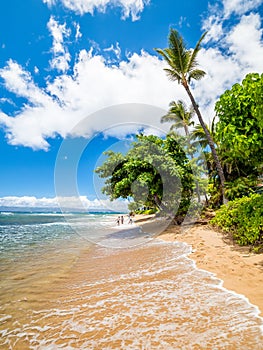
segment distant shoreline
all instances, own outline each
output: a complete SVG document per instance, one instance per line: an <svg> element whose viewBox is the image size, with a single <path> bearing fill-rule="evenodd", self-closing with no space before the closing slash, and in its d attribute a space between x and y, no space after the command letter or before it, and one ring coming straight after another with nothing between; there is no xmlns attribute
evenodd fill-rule
<svg viewBox="0 0 263 350"><path fill-rule="evenodd" d="M99 209L91 209L89 210L69 208L66 210L64 207L62 211L59 207L47 207L49 208L41 207L27 207L29 206L21 207L13 207L1 206L0 209L0 213L10 212L19 213L32 213L30 212L37 213L56 213L61 214L68 213L79 214L77 213L84 214L92 214L96 213L101 214L113 214L126 215L129 213L126 213L115 211Z"/></svg>

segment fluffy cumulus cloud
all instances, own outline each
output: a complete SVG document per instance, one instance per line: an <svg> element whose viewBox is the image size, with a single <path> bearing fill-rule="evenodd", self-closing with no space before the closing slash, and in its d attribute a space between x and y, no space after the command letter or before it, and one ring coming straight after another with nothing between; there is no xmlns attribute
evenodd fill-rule
<svg viewBox="0 0 263 350"><path fill-rule="evenodd" d="M241 19L246 15L251 15L255 14L257 10L262 4L262 0L223 0L222 2L220 1L215 2L213 5L209 5L209 9L208 16L203 19L203 29L208 32L206 39L206 41L213 40L218 41L222 38L228 34L229 29L231 30L229 19L232 16L236 16L236 20Z"/></svg>
<svg viewBox="0 0 263 350"><path fill-rule="evenodd" d="M72 129L85 117L104 108L114 105L129 103L141 103L166 108L177 90L178 98L185 98L184 91L178 86L170 82L166 77L163 71L164 63L157 58L145 52L131 55L127 61L121 61L118 66L109 66L103 57L99 55L93 55L91 51L82 50L79 54L78 59L74 66L74 71L73 75L65 74L59 75L56 79L48 83L44 89L40 89L34 82L30 73L26 71L17 63L10 60L5 68L1 69L0 73L6 88L18 96L23 97L28 101L20 112L13 117L0 113L0 122L5 129L10 144L27 146L37 149L48 149L47 138L60 134L63 138L71 134ZM115 114L107 116L104 121L91 119L90 124L86 124L86 130L82 130L83 134L88 135L101 129L105 122L105 127L109 127L117 122ZM142 123L149 122L149 116L137 115L134 121L132 116L124 113L119 121L124 123L135 122ZM159 126L160 116L151 122L153 126Z"/></svg>
<svg viewBox="0 0 263 350"><path fill-rule="evenodd" d="M26 99L27 103L16 117L10 117L3 113L0 113L0 123L5 127L9 143L15 145L22 145L38 149L47 149L48 144L44 137L53 136L57 128L58 127L63 134L63 130L59 126L60 123L62 127L62 120L59 121L54 118L61 108L55 100L43 90L35 85L29 72L25 71L19 64L11 60L10 60L4 69L0 70L0 74L4 81L7 89L18 96ZM29 135L28 129L31 131Z"/></svg>
<svg viewBox="0 0 263 350"><path fill-rule="evenodd" d="M248 12L248 11L256 9L258 6L262 5L262 0L223 0L224 12L225 17L229 17L232 14L242 15Z"/></svg>
<svg viewBox="0 0 263 350"><path fill-rule="evenodd" d="M67 71L69 67L69 63L71 58L69 53L64 43L64 38L69 37L71 33L70 29L67 29L65 23L62 25L55 20L52 15L47 25L48 29L53 37L53 44L52 49L53 57L50 62L51 68L56 69L63 72ZM76 36L80 37L79 25L76 28Z"/></svg>
<svg viewBox="0 0 263 350"><path fill-rule="evenodd" d="M86 196L72 197L60 197L46 198L48 197L37 198L33 196L23 196L21 197L13 196L0 197L0 207L17 208L40 208L44 209L53 208L58 210L60 208L64 210L86 210L84 211L93 210L118 211L127 211L128 205L128 201L111 201L106 199L104 200L97 200L99 199L89 200Z"/></svg>
<svg viewBox="0 0 263 350"><path fill-rule="evenodd" d="M145 6L150 3L150 0L44 0L42 1L51 7L60 2L67 8L77 13L82 15L86 13L94 14L94 10L101 12L105 12L108 7L120 7L122 10L122 18L125 19L131 16L132 20L134 21L138 19L140 14L143 10Z"/></svg>
<svg viewBox="0 0 263 350"><path fill-rule="evenodd" d="M261 73L263 67L262 63L263 51L262 39L261 19L258 14L251 13L251 14L242 16L241 21L231 30L229 34L226 38L226 42L229 48L230 53L233 55L242 68L247 67L249 71L253 69Z"/></svg>

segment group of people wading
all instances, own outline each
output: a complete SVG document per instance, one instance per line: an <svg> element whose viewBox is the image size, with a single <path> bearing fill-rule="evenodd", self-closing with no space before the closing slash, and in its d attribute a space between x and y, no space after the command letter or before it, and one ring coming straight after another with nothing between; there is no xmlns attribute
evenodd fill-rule
<svg viewBox="0 0 263 350"><path fill-rule="evenodd" d="M118 227L120 224L124 224L124 216L122 215L120 216L118 216L116 220ZM130 213L128 216L128 224L133 224L133 221L132 216Z"/></svg>

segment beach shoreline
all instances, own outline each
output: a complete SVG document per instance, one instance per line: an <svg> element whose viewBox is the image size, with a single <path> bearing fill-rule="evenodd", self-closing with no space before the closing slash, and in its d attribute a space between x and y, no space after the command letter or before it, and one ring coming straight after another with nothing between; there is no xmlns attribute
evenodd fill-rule
<svg viewBox="0 0 263 350"><path fill-rule="evenodd" d="M17 232L23 234L24 242L19 235L15 250L10 251L10 258L2 256L1 285L1 307L0 348L9 349L49 348L51 344L57 348L68 346L79 349L105 348L109 348L194 349L257 349L263 338L262 327L262 320L259 316L260 299L253 299L252 291L242 291L239 286L222 284L226 278L210 268L211 260L216 265L223 250L217 240L216 231L210 232L208 227L194 225L170 226L170 220L152 215L135 215L132 225L127 223L116 228L116 215L75 215L72 221L80 231L68 231L68 224L60 226L52 214L53 225L43 225L43 215L38 214L40 224L34 219L35 225L28 225L33 218L30 214L18 214L24 224L16 228ZM250 279L259 285L253 287L256 294L260 289L260 266L254 266L257 275ZM246 281L253 270L244 268ZM238 255L236 267L240 268L240 259ZM213 255L211 249L215 249L219 257ZM32 247L32 235L37 239ZM226 251L225 258L228 259L231 252ZM10 229L10 240L14 237ZM212 277L212 273L216 274L217 278Z"/></svg>
<svg viewBox="0 0 263 350"><path fill-rule="evenodd" d="M224 234L219 232L207 225L193 224L186 230L182 230L177 226L171 225L155 238L169 242L173 242L177 241L186 243L192 246L192 252L189 256L196 264L197 268L205 270L214 274L218 278L223 281L222 287L241 295L245 296L252 304L258 307L261 317L263 314L263 295L262 291L263 285L263 254L254 254L250 252L248 248L238 247L231 242L226 240ZM151 226L155 220L153 216L146 216L144 219L143 215L136 215L135 219L135 223L144 226Z"/></svg>

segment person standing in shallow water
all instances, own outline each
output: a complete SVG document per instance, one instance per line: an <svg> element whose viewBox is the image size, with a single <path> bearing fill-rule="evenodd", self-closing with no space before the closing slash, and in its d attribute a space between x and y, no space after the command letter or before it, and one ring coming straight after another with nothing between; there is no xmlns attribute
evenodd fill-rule
<svg viewBox="0 0 263 350"><path fill-rule="evenodd" d="M133 222L132 217L129 213L128 218L128 224L132 224Z"/></svg>
<svg viewBox="0 0 263 350"><path fill-rule="evenodd" d="M118 216L116 220L117 225L119 226L120 224L120 216Z"/></svg>
<svg viewBox="0 0 263 350"><path fill-rule="evenodd" d="M121 224L124 224L124 219L123 214L120 219L121 220Z"/></svg>

